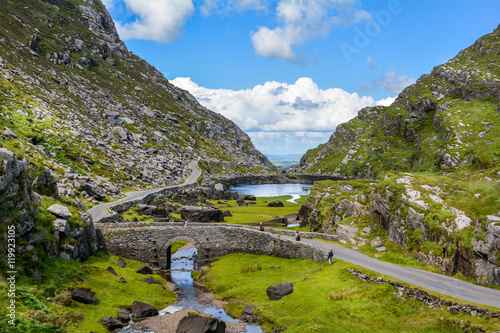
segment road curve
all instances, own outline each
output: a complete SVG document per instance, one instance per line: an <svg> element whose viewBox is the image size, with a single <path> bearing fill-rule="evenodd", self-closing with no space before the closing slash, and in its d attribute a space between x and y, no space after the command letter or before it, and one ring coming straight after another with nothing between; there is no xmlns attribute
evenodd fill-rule
<svg viewBox="0 0 500 333"><path fill-rule="evenodd" d="M108 209L118 204L134 200L140 199L146 195L160 191L166 188L172 188L179 187L192 184L196 182L201 175L201 171L197 165L198 160L194 160L189 163L188 167L192 170L191 176L185 179L183 183L176 185L167 186L153 189L140 191L136 191L125 193L125 198L122 198L116 201L106 203L95 206L88 210L88 212L92 217L94 221L98 221L106 217L111 216Z"/></svg>
<svg viewBox="0 0 500 333"><path fill-rule="evenodd" d="M355 250L345 247L328 243L302 238L302 241L315 247L325 250L333 248L335 258L352 263L365 268L408 283L426 289L467 301L500 308L500 290L484 287L470 283L448 276L408 267L400 266L375 259Z"/></svg>

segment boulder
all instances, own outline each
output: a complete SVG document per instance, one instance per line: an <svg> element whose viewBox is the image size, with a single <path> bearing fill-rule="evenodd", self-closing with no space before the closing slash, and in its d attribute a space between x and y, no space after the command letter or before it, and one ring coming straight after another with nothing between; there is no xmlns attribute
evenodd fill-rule
<svg viewBox="0 0 500 333"><path fill-rule="evenodd" d="M147 277L139 280L142 282L145 282L149 284L156 284L160 285L165 291L165 287L158 281L151 276L149 276Z"/></svg>
<svg viewBox="0 0 500 333"><path fill-rule="evenodd" d="M256 201L256 197L253 195L246 195L244 198L244 200L252 201Z"/></svg>
<svg viewBox="0 0 500 333"><path fill-rule="evenodd" d="M200 316L186 316L181 319L179 323L177 328L176 333L224 333L226 328L225 322L215 318L211 318Z"/></svg>
<svg viewBox="0 0 500 333"><path fill-rule="evenodd" d="M124 324L117 319L113 317L109 316L108 317L104 317L99 319L99 323L100 323L105 326L111 331L115 331L114 330L123 328Z"/></svg>
<svg viewBox="0 0 500 333"><path fill-rule="evenodd" d="M89 290L78 288L73 288L72 292L71 293L71 298L76 301L80 303L89 304L95 304L95 292L93 292Z"/></svg>
<svg viewBox="0 0 500 333"><path fill-rule="evenodd" d="M189 206L185 206L181 208L180 212L182 219L187 220L198 222L224 222L224 217L222 212L219 208L215 207L205 207Z"/></svg>
<svg viewBox="0 0 500 333"><path fill-rule="evenodd" d="M285 217L281 217L268 221L269 224L282 224L287 225L288 223L288 219Z"/></svg>
<svg viewBox="0 0 500 333"><path fill-rule="evenodd" d="M370 243L371 246L374 247L379 247L383 245L383 241L379 238L381 237L377 237L373 239Z"/></svg>
<svg viewBox="0 0 500 333"><path fill-rule="evenodd" d="M118 318L123 321L127 321L126 322L129 320L130 312L130 311L124 308L121 308L117 313Z"/></svg>
<svg viewBox="0 0 500 333"><path fill-rule="evenodd" d="M53 224L55 228L59 233L61 239L64 238L68 237L70 234L70 226L68 222L64 219L56 218L56 220L54 220Z"/></svg>
<svg viewBox="0 0 500 333"><path fill-rule="evenodd" d="M124 268L126 265L126 263L124 259L120 258L116 261L118 262L116 263L119 267Z"/></svg>
<svg viewBox="0 0 500 333"><path fill-rule="evenodd" d="M109 267L105 270L116 276L118 276L118 275L114 269L110 266L111 267Z"/></svg>
<svg viewBox="0 0 500 333"><path fill-rule="evenodd" d="M253 313L255 309L255 306L250 304L247 304L243 310L242 313L242 315L240 319L241 321L250 323L255 322L258 320L258 317L255 315Z"/></svg>
<svg viewBox="0 0 500 333"><path fill-rule="evenodd" d="M269 203L268 203L267 207L284 207L284 204L280 201L273 201Z"/></svg>
<svg viewBox="0 0 500 333"><path fill-rule="evenodd" d="M285 296L290 294L293 293L293 286L291 282L285 282L287 283L282 283L278 285L275 285L268 287L266 293L270 300L278 300Z"/></svg>
<svg viewBox="0 0 500 333"><path fill-rule="evenodd" d="M233 216L231 212L229 211L224 211L223 214L224 217L232 217Z"/></svg>
<svg viewBox="0 0 500 333"><path fill-rule="evenodd" d="M137 270L136 273L143 274L153 274L153 271L147 266L143 266Z"/></svg>
<svg viewBox="0 0 500 333"><path fill-rule="evenodd" d="M55 204L53 205L47 209L49 212L53 214L57 217L65 220L69 219L72 215L72 214L67 207L57 204Z"/></svg>
<svg viewBox="0 0 500 333"><path fill-rule="evenodd" d="M132 317L135 318L142 318L154 316L158 315L158 312L153 306L142 302L136 301L132 304Z"/></svg>
<svg viewBox="0 0 500 333"><path fill-rule="evenodd" d="M119 282L124 283L129 283L122 277L120 277Z"/></svg>
<svg viewBox="0 0 500 333"><path fill-rule="evenodd" d="M376 251L381 252L386 252L387 250L388 249L384 246L380 246L382 247L378 247L377 246Z"/></svg>

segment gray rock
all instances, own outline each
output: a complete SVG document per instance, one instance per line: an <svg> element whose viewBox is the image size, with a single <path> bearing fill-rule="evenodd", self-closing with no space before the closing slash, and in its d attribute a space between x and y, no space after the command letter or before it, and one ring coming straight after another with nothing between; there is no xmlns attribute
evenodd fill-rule
<svg viewBox="0 0 500 333"><path fill-rule="evenodd" d="M346 192L350 192L354 191L353 187L351 185L347 184L342 184L339 189L340 189L340 191Z"/></svg>
<svg viewBox="0 0 500 333"><path fill-rule="evenodd" d="M153 271L147 266L143 266L137 270L136 273L143 274L153 274Z"/></svg>
<svg viewBox="0 0 500 333"><path fill-rule="evenodd" d="M119 282L122 283L129 283L122 277L120 277Z"/></svg>
<svg viewBox="0 0 500 333"><path fill-rule="evenodd" d="M145 282L149 284L156 284L160 285L165 291L165 287L158 281L151 276L149 276L147 277L139 280L142 282Z"/></svg>
<svg viewBox="0 0 500 333"><path fill-rule="evenodd" d="M224 217L222 212L219 208L213 207L205 207L189 206L185 206L181 208L180 212L182 219L197 222L224 222Z"/></svg>
<svg viewBox="0 0 500 333"><path fill-rule="evenodd" d="M146 303L136 301L132 304L132 313L131 313L133 318L142 318L154 316L158 315L158 311L152 306Z"/></svg>
<svg viewBox="0 0 500 333"><path fill-rule="evenodd" d="M199 316L185 316L180 321L177 328L176 333L224 333L226 330L226 326L225 322L215 318L211 318Z"/></svg>
<svg viewBox="0 0 500 333"><path fill-rule="evenodd" d="M56 216L62 219L64 219L66 220L72 216L72 215L68 208L64 206L57 204L55 204L50 207L47 210Z"/></svg>
<svg viewBox="0 0 500 333"><path fill-rule="evenodd" d="M114 269L110 266L111 267L109 267L105 270L116 276L118 276L118 275Z"/></svg>
<svg viewBox="0 0 500 333"><path fill-rule="evenodd" d="M95 296L95 292L93 292L89 290L78 288L73 288L72 292L71 293L71 298L76 301L80 303L89 304L95 304L96 297Z"/></svg>
<svg viewBox="0 0 500 333"><path fill-rule="evenodd" d="M17 139L17 136L11 129L7 128L3 131L2 135L6 137L10 137L16 139Z"/></svg>
<svg viewBox="0 0 500 333"><path fill-rule="evenodd" d="M258 317L253 313L255 309L255 306L250 304L247 304L244 309L243 309L241 318L240 319L241 321L250 323L255 322L258 320Z"/></svg>
<svg viewBox="0 0 500 333"><path fill-rule="evenodd" d="M252 201L256 201L256 197L253 195L246 195L244 198L244 200Z"/></svg>
<svg viewBox="0 0 500 333"><path fill-rule="evenodd" d="M123 321L128 321L130 317L130 311L124 308L121 308L117 313L118 318Z"/></svg>
<svg viewBox="0 0 500 333"><path fill-rule="evenodd" d="M268 203L267 207L284 207L284 206L283 202L279 201L273 201L269 203Z"/></svg>
<svg viewBox="0 0 500 333"><path fill-rule="evenodd" d="M376 251L381 252L386 252L387 250L388 249L384 246L380 246L382 247L378 247L377 246Z"/></svg>
<svg viewBox="0 0 500 333"><path fill-rule="evenodd" d="M59 233L60 234L60 238L65 238L69 236L70 234L70 226L68 222L64 219L56 218L56 220L54 220L53 224L55 228Z"/></svg>
<svg viewBox="0 0 500 333"><path fill-rule="evenodd" d="M383 243L383 241L379 238L381 237L377 237L373 239L370 243L371 246L374 247L380 247Z"/></svg>
<svg viewBox="0 0 500 333"><path fill-rule="evenodd" d="M290 294L293 293L293 286L291 282L285 282L287 283L282 283L278 285L274 285L267 288L266 293L270 300L278 300L285 296Z"/></svg>
<svg viewBox="0 0 500 333"><path fill-rule="evenodd" d="M116 263L119 267L124 268L126 265L126 263L124 259L120 258L116 261L118 262Z"/></svg>
<svg viewBox="0 0 500 333"><path fill-rule="evenodd" d="M487 137L487 131L483 131L478 133L478 137L482 137L483 138Z"/></svg>
<svg viewBox="0 0 500 333"><path fill-rule="evenodd" d="M111 331L115 331L114 330L123 328L124 324L117 319L113 317L109 316L108 317L104 317L99 319L99 323L100 323L105 326Z"/></svg>

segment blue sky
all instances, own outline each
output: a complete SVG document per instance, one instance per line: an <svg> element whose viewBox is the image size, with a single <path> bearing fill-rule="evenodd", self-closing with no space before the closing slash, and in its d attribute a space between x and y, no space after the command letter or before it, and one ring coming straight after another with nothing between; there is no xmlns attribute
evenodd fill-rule
<svg viewBox="0 0 500 333"><path fill-rule="evenodd" d="M302 153L328 140L337 125L354 117L359 109L366 106L390 104L402 89L436 66L445 62L483 35L492 31L499 25L500 1L429 0L371 1L345 0L284 0L278 1L256 0L104 0L105 4L114 20L120 35L129 49L157 68L174 84L189 91L206 107L222 114L235 122L250 135L257 148L266 154Z"/></svg>

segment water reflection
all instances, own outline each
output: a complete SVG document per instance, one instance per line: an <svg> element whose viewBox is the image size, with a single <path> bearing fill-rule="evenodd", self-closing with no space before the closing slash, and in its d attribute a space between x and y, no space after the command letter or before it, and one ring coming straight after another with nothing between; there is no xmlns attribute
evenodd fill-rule
<svg viewBox="0 0 500 333"><path fill-rule="evenodd" d="M230 189L236 192L240 195L253 195L257 197L271 197L289 195L293 196L301 195L309 195L312 185L310 184L262 184L260 185L249 185L233 187Z"/></svg>

